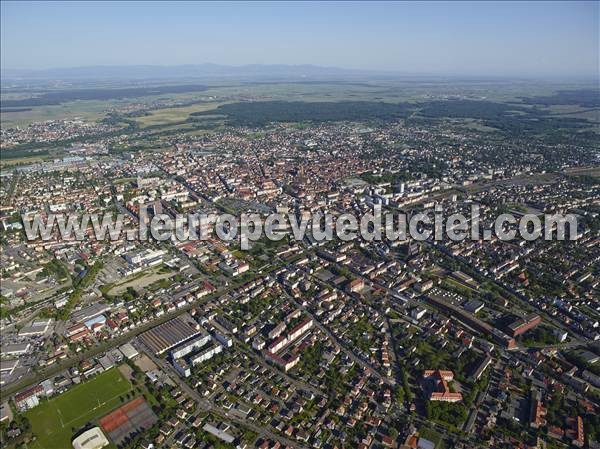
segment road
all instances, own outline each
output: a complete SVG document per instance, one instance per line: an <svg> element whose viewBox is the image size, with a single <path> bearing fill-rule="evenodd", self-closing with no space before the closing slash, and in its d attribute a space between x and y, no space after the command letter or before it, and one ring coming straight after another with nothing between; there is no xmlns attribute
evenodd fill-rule
<svg viewBox="0 0 600 449"><path fill-rule="evenodd" d="M310 391L314 394L321 397L326 395L320 390L311 385L297 379L293 378L283 371L267 363L264 358L258 355L248 348L247 345L234 335L230 334L235 343L237 348L260 365L272 371L274 371L299 389ZM229 334L221 325L215 321L211 321L211 324L225 334Z"/></svg>
<svg viewBox="0 0 600 449"><path fill-rule="evenodd" d="M70 356L65 362L42 369L23 378L16 383L3 386L2 390L2 394L8 396L22 389L46 379L59 374L65 370L74 366L84 360L91 358L108 350L114 347L125 343L145 331L176 317L205 302L217 296L223 295L234 288L232 285L185 306L171 312L167 313L136 328L95 346L83 352Z"/></svg>
<svg viewBox="0 0 600 449"><path fill-rule="evenodd" d="M325 332L339 345L340 345L351 358L358 363L369 372L373 373L380 379L381 379L389 385L393 386L397 383L395 379L382 374L373 366L361 358L354 354L354 352L345 347L332 333L316 320L313 315L313 320L320 325L320 328L325 329ZM312 275L301 268L300 268L303 272L319 283L331 289L333 289L343 294L349 294L337 286L328 283ZM386 320L386 334L391 338L389 331L389 326ZM351 297L357 301L361 300L354 294L350 294ZM376 310L383 316L386 314L380 310ZM290 297L291 301L296 301L291 296ZM393 357L395 360L395 354L391 354ZM364 282L370 283L369 279ZM364 280L362 276L358 275L362 279ZM303 309L310 314L305 308Z"/></svg>
<svg viewBox="0 0 600 449"><path fill-rule="evenodd" d="M297 449L307 449L306 447L299 444L295 441L288 439L276 434L267 428L259 426L247 420L239 418L229 413L229 411L217 406L213 403L202 397L197 391L192 388L179 376L170 363L163 359L157 357L149 351L145 351L152 361L166 373L179 387L183 391L191 398L195 400L201 410L217 415L226 420L234 422L241 427L247 428L257 433L260 437L278 441L284 445Z"/></svg>
<svg viewBox="0 0 600 449"><path fill-rule="evenodd" d="M368 373L385 382L391 385L395 385L395 380L394 380L382 375L378 370L358 356L343 343L304 306L298 302L286 292L286 294L291 302L293 303L311 318L316 326L327 336L340 347L343 352L353 361L364 369Z"/></svg>
<svg viewBox="0 0 600 449"><path fill-rule="evenodd" d="M462 257L453 255L444 245L434 245L430 242L424 242L429 245L439 250L446 256L464 266L467 266L475 271L480 276L484 279L494 284L503 290L507 291L520 301L525 310L529 310L533 309L537 311L543 319L550 323L557 328L566 331L572 335L576 332L572 328L567 327L562 323L552 317L543 310L538 307L531 304L526 297L509 286L494 278L492 278L483 273L480 269L471 265ZM583 337L585 340L585 336L579 334L579 337Z"/></svg>

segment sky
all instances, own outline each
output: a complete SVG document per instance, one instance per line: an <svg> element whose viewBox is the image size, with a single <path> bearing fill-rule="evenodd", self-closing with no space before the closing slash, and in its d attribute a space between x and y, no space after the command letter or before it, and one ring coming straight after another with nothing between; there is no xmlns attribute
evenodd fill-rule
<svg viewBox="0 0 600 449"><path fill-rule="evenodd" d="M536 76L565 77L599 77L599 2L593 2L326 2L204 3L182 2L30 2L1 0L1 62L3 69L35 69L101 65L170 65L212 63L230 65L259 64L309 64L350 68L447 75Z"/></svg>

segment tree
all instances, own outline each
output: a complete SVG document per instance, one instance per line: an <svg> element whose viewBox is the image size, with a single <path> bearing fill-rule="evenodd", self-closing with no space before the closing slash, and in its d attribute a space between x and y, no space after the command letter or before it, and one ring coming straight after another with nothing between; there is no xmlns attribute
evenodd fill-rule
<svg viewBox="0 0 600 449"><path fill-rule="evenodd" d="M398 387L396 391L396 399L399 405L403 405L404 404L405 396L404 388L401 386L402 387Z"/></svg>

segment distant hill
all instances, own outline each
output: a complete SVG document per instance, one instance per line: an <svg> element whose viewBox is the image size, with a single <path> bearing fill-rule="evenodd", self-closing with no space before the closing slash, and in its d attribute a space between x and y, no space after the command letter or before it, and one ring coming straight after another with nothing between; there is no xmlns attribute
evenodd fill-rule
<svg viewBox="0 0 600 449"><path fill-rule="evenodd" d="M206 63L194 65L162 66L144 65L120 66L98 66L63 68L37 70L15 69L2 69L2 79L7 80L46 80L53 79L58 80L109 79L172 79L179 78L248 80L313 79L356 77L367 74L374 74L378 72L309 65L287 65L281 64L267 65L257 64L237 66L231 66Z"/></svg>

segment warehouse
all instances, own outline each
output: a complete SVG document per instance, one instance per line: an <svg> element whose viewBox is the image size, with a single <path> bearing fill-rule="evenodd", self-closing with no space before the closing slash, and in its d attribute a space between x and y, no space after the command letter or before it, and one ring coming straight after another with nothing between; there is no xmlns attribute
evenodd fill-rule
<svg viewBox="0 0 600 449"><path fill-rule="evenodd" d="M28 352L30 348L30 343L18 343L14 344L9 344L3 345L1 349L1 353L2 357L8 357L19 356L24 354Z"/></svg>
<svg viewBox="0 0 600 449"><path fill-rule="evenodd" d="M110 310L111 310L111 306L107 304L97 303L92 305L91 305L74 312L71 316L71 320L76 323L80 323L85 322L105 313Z"/></svg>
<svg viewBox="0 0 600 449"><path fill-rule="evenodd" d="M137 350L129 343L127 343L119 347L119 351L123 354L123 356L129 360L135 359L139 354Z"/></svg>
<svg viewBox="0 0 600 449"><path fill-rule="evenodd" d="M8 376L12 374L17 367L19 362L18 360L3 360L1 361L0 362L0 373L4 374Z"/></svg>
<svg viewBox="0 0 600 449"><path fill-rule="evenodd" d="M36 336L40 336L46 334L49 329L52 319L47 319L45 320L37 320L32 323L28 326L23 327L18 333L19 336L25 336L29 337Z"/></svg>
<svg viewBox="0 0 600 449"><path fill-rule="evenodd" d="M202 333L197 324L188 316L183 316L172 319L147 331L140 335L141 342L150 350L156 354L159 355L192 338Z"/></svg>

